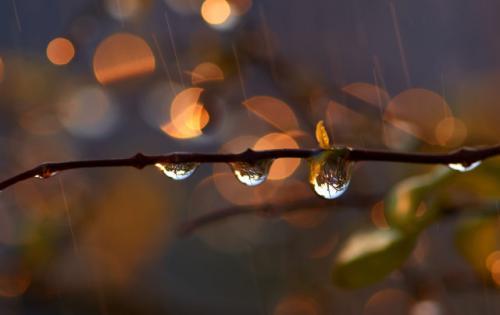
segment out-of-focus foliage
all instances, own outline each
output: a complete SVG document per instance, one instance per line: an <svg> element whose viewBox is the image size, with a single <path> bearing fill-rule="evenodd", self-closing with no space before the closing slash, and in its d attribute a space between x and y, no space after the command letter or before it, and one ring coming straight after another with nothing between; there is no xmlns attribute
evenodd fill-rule
<svg viewBox="0 0 500 315"><path fill-rule="evenodd" d="M333 269L333 280L337 285L348 288L356 288L372 284L384 278L391 272L402 265L407 259L414 247L416 238L416 234L407 234L397 229L373 229L369 230L355 231L345 242L342 246L337 256Z"/></svg>

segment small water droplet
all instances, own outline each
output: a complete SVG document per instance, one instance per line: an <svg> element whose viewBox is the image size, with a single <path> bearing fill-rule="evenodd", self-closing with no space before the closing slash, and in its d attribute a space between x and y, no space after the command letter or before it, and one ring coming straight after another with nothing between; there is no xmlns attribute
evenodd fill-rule
<svg viewBox="0 0 500 315"><path fill-rule="evenodd" d="M478 167L481 163L481 161L477 161L470 164L460 163L454 163L448 164L449 168L461 172L467 172L472 170Z"/></svg>
<svg viewBox="0 0 500 315"><path fill-rule="evenodd" d="M270 167L273 161L273 160L265 159L267 160L261 160L254 162L235 162L229 163L232 170L237 179L242 183L248 186L256 186L262 183L267 179Z"/></svg>
<svg viewBox="0 0 500 315"><path fill-rule="evenodd" d="M52 171L47 167L43 167L42 171L38 174L37 174L33 177L40 179L46 179L56 175L58 173L54 171Z"/></svg>
<svg viewBox="0 0 500 315"><path fill-rule="evenodd" d="M199 165L199 163L156 163L155 166L167 176L175 180L182 180L187 178L193 174Z"/></svg>
<svg viewBox="0 0 500 315"><path fill-rule="evenodd" d="M310 178L309 180L315 192L320 196L326 199L335 199L342 195L347 189L350 184L352 163L348 161L342 156L335 154L331 154L325 157L320 157L312 160L310 166Z"/></svg>

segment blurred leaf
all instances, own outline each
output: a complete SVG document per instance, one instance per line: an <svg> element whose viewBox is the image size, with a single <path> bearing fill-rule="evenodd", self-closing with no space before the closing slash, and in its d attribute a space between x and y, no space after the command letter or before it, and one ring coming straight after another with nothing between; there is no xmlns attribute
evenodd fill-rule
<svg viewBox="0 0 500 315"><path fill-rule="evenodd" d="M407 232L417 232L424 228L438 215L439 204L437 204L435 196L433 193L437 187L453 176L454 172L444 167L438 167L433 172L408 178L402 181L393 188L389 193L386 199L385 206L385 216L390 226L401 229Z"/></svg>
<svg viewBox="0 0 500 315"><path fill-rule="evenodd" d="M342 287L349 288L356 288L368 285L381 280L404 263L404 262L411 253L414 247L416 239L416 234L406 234L395 229L372 229L370 230L365 230L354 233L344 242L339 253L336 258L335 264L333 270L333 279L334 283Z"/></svg>
<svg viewBox="0 0 500 315"><path fill-rule="evenodd" d="M324 123L322 120L317 123L316 127L316 131L315 133L316 139L319 145L322 149L329 149L330 147L330 143L329 136L324 125Z"/></svg>
<svg viewBox="0 0 500 315"><path fill-rule="evenodd" d="M489 276L489 272L486 265L487 256L500 248L500 226L497 213L492 214L484 214L480 216L468 217L461 220L457 225L455 233L455 244L459 252L465 259L481 277L485 278Z"/></svg>

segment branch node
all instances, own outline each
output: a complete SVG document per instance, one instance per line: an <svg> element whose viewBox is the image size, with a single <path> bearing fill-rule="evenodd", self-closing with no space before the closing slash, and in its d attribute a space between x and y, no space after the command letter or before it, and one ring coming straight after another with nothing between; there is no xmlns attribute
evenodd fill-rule
<svg viewBox="0 0 500 315"><path fill-rule="evenodd" d="M132 159L134 162L134 167L138 169L142 169L146 166L149 165L149 159L143 154L139 152L132 157Z"/></svg>

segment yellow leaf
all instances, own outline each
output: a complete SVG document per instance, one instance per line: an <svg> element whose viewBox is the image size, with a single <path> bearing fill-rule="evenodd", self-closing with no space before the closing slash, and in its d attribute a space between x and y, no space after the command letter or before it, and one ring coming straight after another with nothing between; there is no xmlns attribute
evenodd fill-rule
<svg viewBox="0 0 500 315"><path fill-rule="evenodd" d="M317 140L320 147L324 149L329 149L330 147L330 143L328 134L324 125L324 123L322 120L317 123L315 135Z"/></svg>

